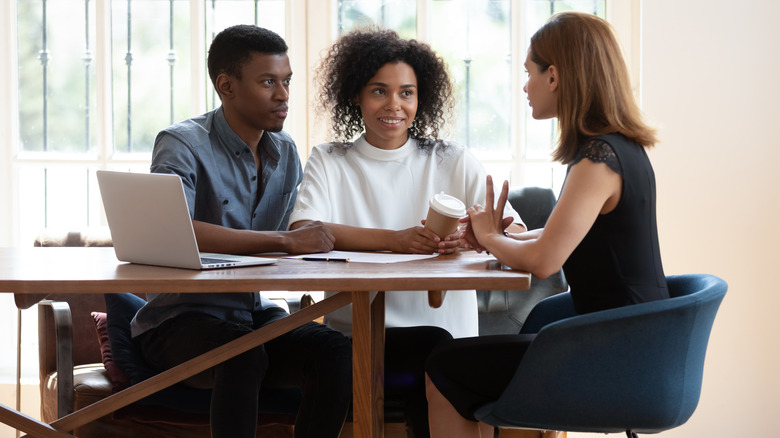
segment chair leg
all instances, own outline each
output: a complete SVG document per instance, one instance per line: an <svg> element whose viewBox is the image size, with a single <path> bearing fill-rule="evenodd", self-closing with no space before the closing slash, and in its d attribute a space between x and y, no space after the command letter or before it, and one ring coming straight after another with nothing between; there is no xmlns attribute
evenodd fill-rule
<svg viewBox="0 0 780 438"><path fill-rule="evenodd" d="M627 438L638 438L638 435L634 432L630 430L627 430L626 432Z"/></svg>

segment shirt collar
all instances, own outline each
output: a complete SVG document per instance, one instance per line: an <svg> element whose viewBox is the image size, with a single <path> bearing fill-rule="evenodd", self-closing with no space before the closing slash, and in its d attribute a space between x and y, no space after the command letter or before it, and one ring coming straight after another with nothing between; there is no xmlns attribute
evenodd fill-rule
<svg viewBox="0 0 780 438"><path fill-rule="evenodd" d="M380 161L392 161L404 158L418 150L418 141L410 136L405 144L396 149L389 150L381 149L370 144L365 138L365 133L353 143L353 148L360 153L370 158Z"/></svg>
<svg viewBox="0 0 780 438"><path fill-rule="evenodd" d="M225 119L223 107L221 105L215 112L213 126L218 136L223 139L223 142L228 149L235 154L238 155L247 147L246 143L234 132ZM269 132L265 131L260 140L260 149L264 154L264 158L270 158L274 161L278 162L281 156L280 147Z"/></svg>

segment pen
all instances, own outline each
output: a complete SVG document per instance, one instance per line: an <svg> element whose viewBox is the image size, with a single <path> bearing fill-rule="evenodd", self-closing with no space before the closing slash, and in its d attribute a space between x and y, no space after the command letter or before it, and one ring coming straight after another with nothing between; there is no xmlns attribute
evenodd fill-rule
<svg viewBox="0 0 780 438"><path fill-rule="evenodd" d="M305 261L322 261L331 262L329 261L338 262L349 262L349 258L331 258L311 257L302 257L301 259Z"/></svg>

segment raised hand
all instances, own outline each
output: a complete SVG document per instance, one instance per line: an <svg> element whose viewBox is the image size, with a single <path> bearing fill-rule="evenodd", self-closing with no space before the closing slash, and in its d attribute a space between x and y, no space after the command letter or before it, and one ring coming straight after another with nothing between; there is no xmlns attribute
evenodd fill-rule
<svg viewBox="0 0 780 438"><path fill-rule="evenodd" d="M478 204L468 209L468 220L463 220L467 223L466 232L464 233L465 239L473 248L480 250L485 249L479 242L483 240L486 235L493 234L502 234L507 222L503 217L503 212L508 196L508 182L504 181L497 203L494 204L494 195L492 178L489 174L486 179L486 199L484 207Z"/></svg>

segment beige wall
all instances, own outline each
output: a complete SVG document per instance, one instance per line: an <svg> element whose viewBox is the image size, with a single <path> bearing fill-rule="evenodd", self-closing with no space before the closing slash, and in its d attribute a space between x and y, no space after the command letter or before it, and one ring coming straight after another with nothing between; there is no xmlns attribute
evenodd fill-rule
<svg viewBox="0 0 780 438"><path fill-rule="evenodd" d="M780 412L780 347L777 312L780 307L780 294L774 284L780 267L780 231L780 187L777 177L780 160L780 23L780 3L775 0L715 1L693 0L643 0L642 5L642 108L659 129L662 142L652 153L658 185L660 235L666 274L704 272L719 275L731 285L717 317L710 341L700 405L687 425L660 435L664 437L722 437L777 436L776 417Z"/></svg>
<svg viewBox="0 0 780 438"><path fill-rule="evenodd" d="M24 384L21 390L21 412L36 419L40 419L40 400L39 387L37 384L33 385ZM16 387L12 384L0 384L0 402L8 407L16 409ZM18 436L16 430L6 425L0 424L0 438L15 438Z"/></svg>

